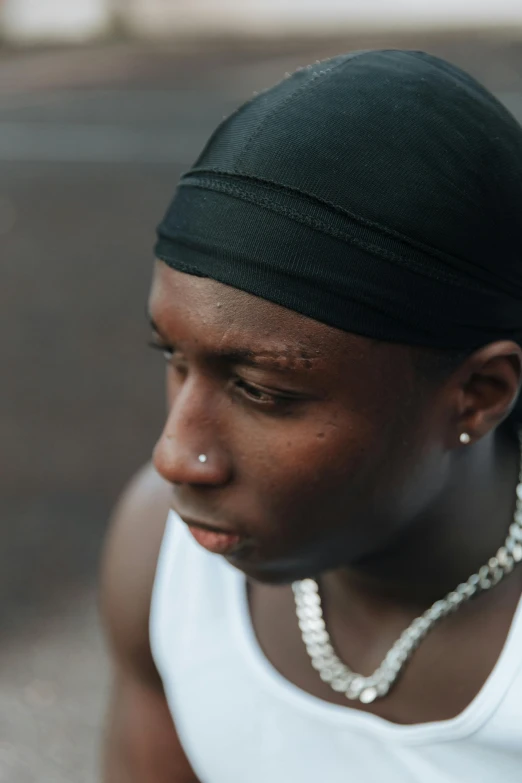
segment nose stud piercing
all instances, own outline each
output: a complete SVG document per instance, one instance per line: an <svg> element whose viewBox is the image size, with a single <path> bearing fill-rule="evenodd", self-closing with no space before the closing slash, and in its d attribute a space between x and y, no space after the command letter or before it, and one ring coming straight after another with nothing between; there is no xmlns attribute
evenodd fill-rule
<svg viewBox="0 0 522 783"><path fill-rule="evenodd" d="M460 435L459 439L461 443L465 445L469 444L471 439L469 434L465 432L464 432Z"/></svg>
<svg viewBox="0 0 522 783"><path fill-rule="evenodd" d="M198 457L199 462L201 463L205 463L207 460L207 456L204 454L200 454Z"/></svg>

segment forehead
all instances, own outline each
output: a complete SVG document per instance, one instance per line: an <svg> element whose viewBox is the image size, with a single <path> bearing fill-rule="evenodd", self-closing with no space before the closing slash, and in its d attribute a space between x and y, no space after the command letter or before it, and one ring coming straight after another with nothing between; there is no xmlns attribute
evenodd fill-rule
<svg viewBox="0 0 522 783"><path fill-rule="evenodd" d="M203 341L219 350L239 348L257 353L261 352L312 359L363 359L375 344L372 340L345 332L309 318L286 308L208 278L202 278L174 270L161 261L156 260L149 302L150 313L161 334L170 339L196 341Z"/></svg>
<svg viewBox="0 0 522 783"><path fill-rule="evenodd" d="M221 359L234 363L246 363L271 371L281 371L304 381L325 396L353 409L389 410L409 397L417 382L409 348L401 345L377 341L337 329L260 298L207 278L201 278L174 270L161 261L156 261L149 303L150 314L162 338L183 351L203 360Z"/></svg>

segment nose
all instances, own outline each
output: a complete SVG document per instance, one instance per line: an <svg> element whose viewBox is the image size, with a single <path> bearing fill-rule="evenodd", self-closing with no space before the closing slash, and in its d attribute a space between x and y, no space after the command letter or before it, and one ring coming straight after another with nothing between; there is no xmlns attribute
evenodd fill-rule
<svg viewBox="0 0 522 783"><path fill-rule="evenodd" d="M231 476L231 460L220 436L220 424L218 412L210 394L203 383L187 378L173 400L163 431L154 449L152 462L160 475L172 484L184 484L218 486L228 483Z"/></svg>

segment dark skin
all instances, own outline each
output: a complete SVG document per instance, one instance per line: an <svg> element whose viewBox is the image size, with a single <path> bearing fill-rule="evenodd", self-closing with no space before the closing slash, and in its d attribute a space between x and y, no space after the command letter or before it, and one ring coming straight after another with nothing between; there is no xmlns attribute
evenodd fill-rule
<svg viewBox="0 0 522 783"><path fill-rule="evenodd" d="M170 500L170 488L150 466L146 466L134 478L125 491L114 512L102 562L101 577L101 610L112 655L114 673L103 765L105 783L198 783L180 744L166 701L161 680L153 662L148 633L151 594L158 554Z"/></svg>
<svg viewBox="0 0 522 783"><path fill-rule="evenodd" d="M172 489L171 505L184 518L249 537L247 544L229 560L247 574L252 619L259 643L272 665L297 686L327 701L369 711L400 724L452 718L468 705L488 677L503 646L522 587L518 570L492 591L465 605L427 636L390 695L367 706L349 702L324 684L310 665L297 625L290 581L319 574L326 622L339 656L357 670L369 675L410 621L483 564L503 542L513 513L519 458L517 442L503 422L515 400L520 382L522 354L517 344L502 340L479 349L440 384L420 378L409 347L378 342L333 328L214 281L182 274L157 262L150 300L150 312L155 326L154 341L167 352L168 418L154 453L154 467ZM468 431L472 444L462 447L458 435ZM203 452L208 458L204 465L196 457Z"/></svg>

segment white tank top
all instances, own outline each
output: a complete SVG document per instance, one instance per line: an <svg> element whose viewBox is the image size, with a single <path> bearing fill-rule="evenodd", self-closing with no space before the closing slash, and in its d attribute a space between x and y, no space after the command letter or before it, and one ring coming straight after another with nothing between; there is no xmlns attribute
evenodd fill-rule
<svg viewBox="0 0 522 783"><path fill-rule="evenodd" d="M264 656L255 638L248 607L245 576L220 557L200 548L178 517L171 511L162 544L152 598L150 632L153 657L164 684L166 696L185 752L201 783L413 783L522 783L522 601L518 606L507 641L494 670L473 702L456 719L408 726L397 725L370 714L326 702L305 692L282 677Z"/></svg>

